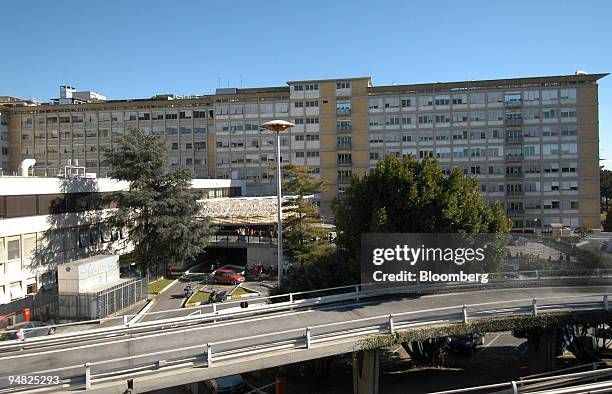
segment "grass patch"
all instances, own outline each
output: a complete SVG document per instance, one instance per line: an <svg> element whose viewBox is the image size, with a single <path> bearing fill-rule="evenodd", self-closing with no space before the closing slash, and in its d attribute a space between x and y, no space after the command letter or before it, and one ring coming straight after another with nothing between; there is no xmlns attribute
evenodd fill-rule
<svg viewBox="0 0 612 394"><path fill-rule="evenodd" d="M159 279L154 281L148 284L147 291L152 294L157 294L174 280L172 279L165 278L161 278Z"/></svg>
<svg viewBox="0 0 612 394"><path fill-rule="evenodd" d="M182 276L183 272L179 271L172 271L170 275L166 277L171 279L173 279L171 280L178 279Z"/></svg>
<svg viewBox="0 0 612 394"><path fill-rule="evenodd" d="M204 301L208 301L210 293L208 292L202 291L200 290L196 292L187 300L186 304L194 304L199 303Z"/></svg>
<svg viewBox="0 0 612 394"><path fill-rule="evenodd" d="M231 298L234 299L239 299L242 295L249 294L251 293L247 291L241 287L237 287L233 293L231 294Z"/></svg>

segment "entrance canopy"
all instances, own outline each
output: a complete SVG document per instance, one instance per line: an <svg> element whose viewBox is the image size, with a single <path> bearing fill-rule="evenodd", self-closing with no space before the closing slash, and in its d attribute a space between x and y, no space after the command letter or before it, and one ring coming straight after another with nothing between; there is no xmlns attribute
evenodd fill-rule
<svg viewBox="0 0 612 394"><path fill-rule="evenodd" d="M224 198L208 199L199 201L202 205L201 217L210 218L212 224L219 225L271 225L277 222L277 196L266 196L264 197L242 197ZM296 196L284 196L283 202L292 200ZM308 195L306 199L312 199L313 195ZM287 213L283 213L284 218Z"/></svg>

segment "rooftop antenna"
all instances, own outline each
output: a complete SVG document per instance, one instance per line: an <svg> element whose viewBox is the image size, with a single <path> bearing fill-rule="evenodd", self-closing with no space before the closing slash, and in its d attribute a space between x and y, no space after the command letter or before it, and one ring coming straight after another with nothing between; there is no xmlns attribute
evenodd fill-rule
<svg viewBox="0 0 612 394"><path fill-rule="evenodd" d="M241 74L240 79L240 86L242 89L243 85L243 77Z"/></svg>
<svg viewBox="0 0 612 394"><path fill-rule="evenodd" d="M221 77L219 76L217 77L218 81L218 86L220 89L221 85Z"/></svg>

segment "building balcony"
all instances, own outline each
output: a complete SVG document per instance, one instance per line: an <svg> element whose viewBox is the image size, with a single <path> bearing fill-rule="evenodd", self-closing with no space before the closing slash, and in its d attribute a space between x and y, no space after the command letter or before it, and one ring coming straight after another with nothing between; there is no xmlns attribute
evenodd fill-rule
<svg viewBox="0 0 612 394"><path fill-rule="evenodd" d="M336 113L338 115L350 115L351 113L351 109L349 108L337 108Z"/></svg>
<svg viewBox="0 0 612 394"><path fill-rule="evenodd" d="M352 126L350 125L344 125L342 126L337 126L336 130L339 131L352 131Z"/></svg>
<svg viewBox="0 0 612 394"><path fill-rule="evenodd" d="M507 214L510 215L521 215L525 213L525 210L522 208L511 208L507 209Z"/></svg>
<svg viewBox="0 0 612 394"><path fill-rule="evenodd" d="M353 146L352 145L351 143L338 143L337 146L337 148L342 149L349 149Z"/></svg>
<svg viewBox="0 0 612 394"><path fill-rule="evenodd" d="M524 158L525 157L521 154L508 154L505 157L507 162L508 161L522 161Z"/></svg>
<svg viewBox="0 0 612 394"><path fill-rule="evenodd" d="M506 178L511 179L520 179L524 178L524 173L506 173L505 176Z"/></svg>
<svg viewBox="0 0 612 394"><path fill-rule="evenodd" d="M506 195L509 196L524 196L524 191L522 190L506 190Z"/></svg>
<svg viewBox="0 0 612 394"><path fill-rule="evenodd" d="M505 107L511 107L513 108L522 106L523 104L522 100L512 100L510 101L505 101L504 103Z"/></svg>
<svg viewBox="0 0 612 394"><path fill-rule="evenodd" d="M523 123L523 119L521 118L506 118L505 120L505 124L509 126L520 125L524 124Z"/></svg>
<svg viewBox="0 0 612 394"><path fill-rule="evenodd" d="M337 180L339 184L340 183L348 183L350 179L350 176L338 176Z"/></svg>
<svg viewBox="0 0 612 394"><path fill-rule="evenodd" d="M347 159L343 160L338 160L337 163L340 166L351 166L352 164L352 160L350 159Z"/></svg>
<svg viewBox="0 0 612 394"><path fill-rule="evenodd" d="M506 136L505 138L505 142L508 143L522 143L523 141L523 137L521 136Z"/></svg>

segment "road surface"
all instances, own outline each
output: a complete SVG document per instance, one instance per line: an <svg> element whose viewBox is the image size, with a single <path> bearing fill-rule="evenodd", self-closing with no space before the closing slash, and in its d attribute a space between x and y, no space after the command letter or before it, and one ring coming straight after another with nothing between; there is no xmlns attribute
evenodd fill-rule
<svg viewBox="0 0 612 394"><path fill-rule="evenodd" d="M167 329L82 342L40 349L19 351L4 354L0 359L0 370L3 376L12 375L25 375L54 368L72 367L58 373L62 376L75 376L83 373L83 364L115 359L111 363L95 364L91 369L93 374L138 366L161 359L171 359L205 354L207 343L227 342L213 345L216 354L231 354L244 349L285 341L288 347L298 346L303 349L303 343L296 343L296 333L277 333L282 330L301 330L313 326L419 310L407 317L411 322L428 321L442 321L457 317L458 311L427 310L441 307L499 301L504 303L491 307L472 308L471 315L478 316L477 310L506 310L510 315L514 307L528 304L525 300L533 298L581 296L574 301L593 301L595 294L610 293L612 286L587 286L581 287L556 287L542 288L496 289L424 296L416 298L381 299L341 306L331 306L317 309L287 312L216 323L196 325L175 330ZM322 337L327 333L336 332L341 329L358 329L368 323L351 322L345 325L313 329L312 335ZM147 356L129 360L120 358L146 354L165 350L164 355ZM6 379L0 379L0 388L7 385Z"/></svg>

